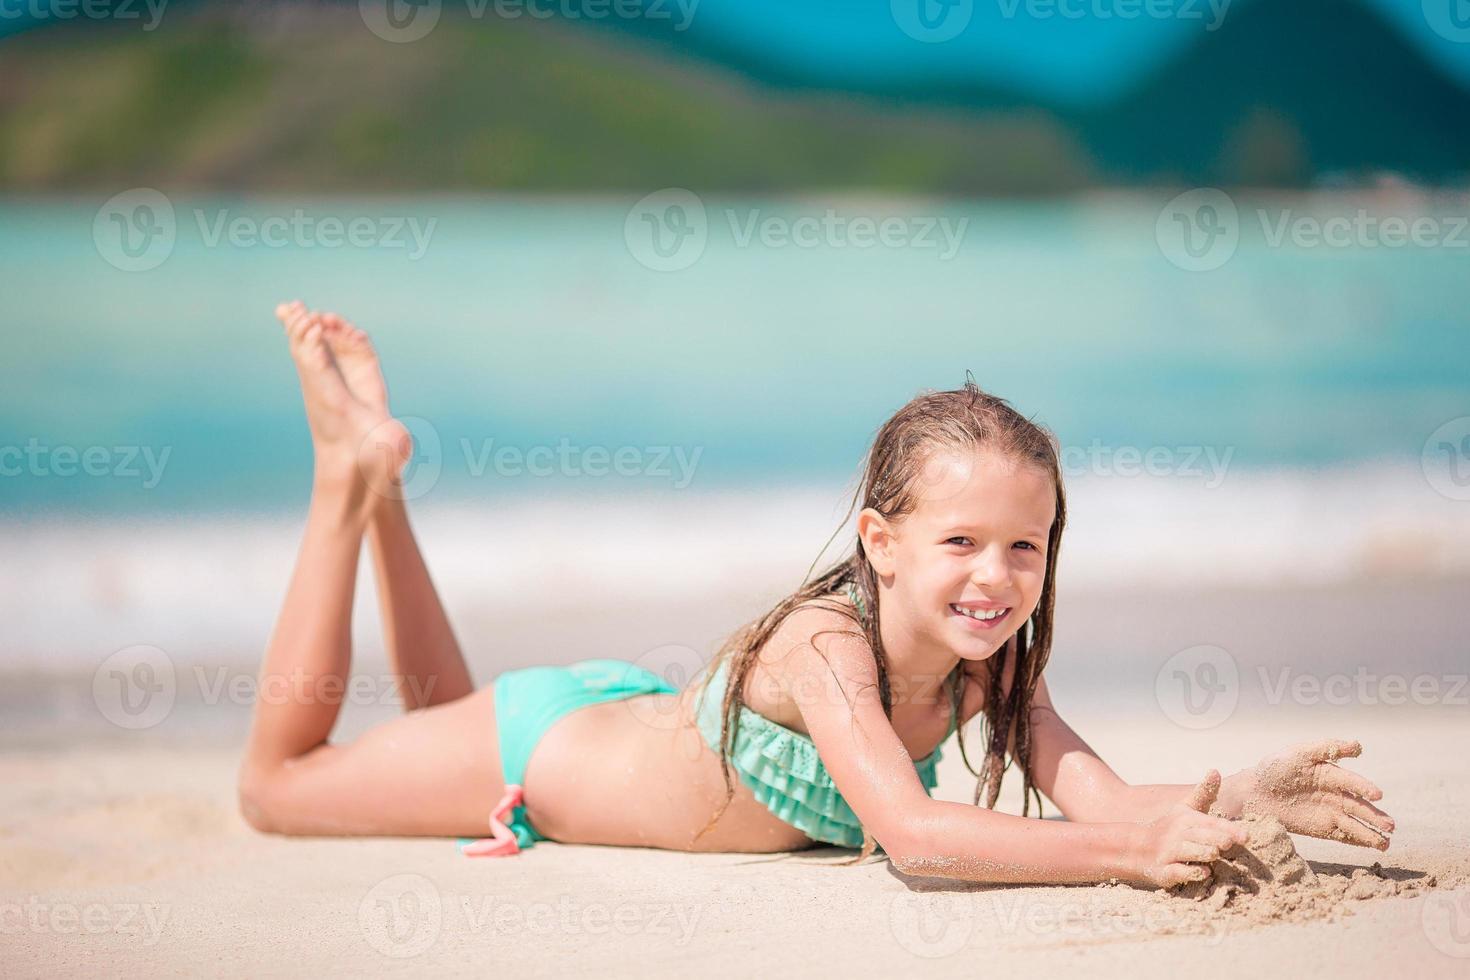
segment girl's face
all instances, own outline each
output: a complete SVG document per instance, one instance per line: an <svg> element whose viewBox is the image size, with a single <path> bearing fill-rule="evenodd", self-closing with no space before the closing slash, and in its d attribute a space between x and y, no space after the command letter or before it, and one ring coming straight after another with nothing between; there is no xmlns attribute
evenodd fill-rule
<svg viewBox="0 0 1470 980"><path fill-rule="evenodd" d="M902 629L914 639L946 647L964 660L985 660L995 653L1028 619L1038 604L1046 572L1048 533L1055 517L1055 489L1048 473L1037 466L990 453L943 450L931 457L917 481L915 509L898 521L886 522L868 551L881 578L889 581L893 597L899 600Z"/></svg>

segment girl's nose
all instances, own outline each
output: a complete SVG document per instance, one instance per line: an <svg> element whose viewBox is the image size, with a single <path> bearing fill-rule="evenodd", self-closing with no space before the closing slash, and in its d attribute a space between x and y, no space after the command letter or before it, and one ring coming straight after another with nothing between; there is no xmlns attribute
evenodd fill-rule
<svg viewBox="0 0 1470 980"><path fill-rule="evenodd" d="M1002 589L1011 587L1011 576L1010 565L1003 552L995 548L986 548L977 558L971 573L971 579L977 586L993 589Z"/></svg>

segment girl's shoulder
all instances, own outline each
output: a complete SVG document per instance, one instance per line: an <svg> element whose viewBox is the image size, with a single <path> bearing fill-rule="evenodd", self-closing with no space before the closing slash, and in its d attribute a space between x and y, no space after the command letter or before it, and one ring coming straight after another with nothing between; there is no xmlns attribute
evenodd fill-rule
<svg viewBox="0 0 1470 980"><path fill-rule="evenodd" d="M801 663L809 670L812 665L809 658L792 656L801 653L815 653L841 676L852 674L854 679L863 679L876 671L871 648L848 598L836 593L809 599L794 608L773 634L761 652L763 658L772 662Z"/></svg>
<svg viewBox="0 0 1470 980"><path fill-rule="evenodd" d="M821 684L817 672L834 674L844 689L853 691L876 681L876 667L867 641L850 609L845 596L832 595L810 599L791 611L757 652L742 690L744 704L768 718L802 733L805 729L798 704L801 698L813 696Z"/></svg>

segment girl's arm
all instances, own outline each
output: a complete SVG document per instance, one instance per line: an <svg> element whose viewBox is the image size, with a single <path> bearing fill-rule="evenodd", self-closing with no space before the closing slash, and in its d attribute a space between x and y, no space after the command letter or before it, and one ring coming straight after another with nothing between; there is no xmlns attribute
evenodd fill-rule
<svg viewBox="0 0 1470 980"><path fill-rule="evenodd" d="M1387 814L1367 801L1381 799L1383 793L1369 779L1334 764L1341 757L1355 757L1362 751L1359 743L1333 739L1297 746L1224 779L1212 812L1234 819L1247 811L1273 814L1292 832L1385 849L1394 824ZM1032 760L1034 784L1072 821L1150 821L1189 797L1194 788L1187 785L1131 785L1122 780L1055 711L1043 678L1038 685L1032 708Z"/></svg>
<svg viewBox="0 0 1470 980"><path fill-rule="evenodd" d="M1044 677L1038 682L1031 709L1033 783L1070 821L1150 821L1187 798L1192 786L1171 784L1131 785L1122 780L1055 711ZM1241 810L1240 785L1235 776L1223 780L1213 811L1225 817L1239 817Z"/></svg>
<svg viewBox="0 0 1470 980"><path fill-rule="evenodd" d="M1166 886L1203 878L1208 873L1202 865L1245 836L1243 829L1204 813L1219 787L1218 773L1201 785L1193 807L1180 803L1150 824L1081 824L1027 819L962 804L932 800L924 790L908 752L882 710L872 655L862 638L837 632L851 625L838 614L810 608L793 614L768 644L763 659L785 677L809 733L841 794L901 872L992 882L1079 883L1119 879L1133 883Z"/></svg>

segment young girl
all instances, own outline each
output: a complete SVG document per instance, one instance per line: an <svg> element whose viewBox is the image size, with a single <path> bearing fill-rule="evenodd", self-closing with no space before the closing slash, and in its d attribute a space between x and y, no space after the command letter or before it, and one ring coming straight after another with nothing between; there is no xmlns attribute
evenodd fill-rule
<svg viewBox="0 0 1470 980"><path fill-rule="evenodd" d="M504 854L541 840L690 850L776 852L827 842L885 854L903 872L997 882L1080 883L1111 879L1165 887L1208 876L1206 864L1245 835L1233 818L1249 812L1275 815L1292 832L1385 849L1394 822L1373 804L1382 794L1371 781L1335 763L1361 750L1354 742L1332 740L1296 747L1223 780L1212 769L1198 785L1127 785L1057 716L1043 677L1052 639L1055 570L1066 511L1056 449L1048 434L975 386L917 397L883 425L866 461L854 552L733 636L703 676L681 691L633 664L605 659L509 672L476 692L410 529L395 481L412 448L407 432L389 413L385 385L369 338L334 314L317 314L296 302L278 309L299 375L315 452L314 485L303 543L261 676L345 681L350 668L350 616L362 536L371 541L389 656L408 693L407 713L347 745L328 744L338 707L315 698L259 700L239 783L242 813L259 830L289 834L479 836L496 829L488 850ZM940 743L963 728L982 714L984 745L974 806L931 799ZM1068 820L1029 820L992 810L1011 760L1019 766L1027 804L1045 794Z"/></svg>

